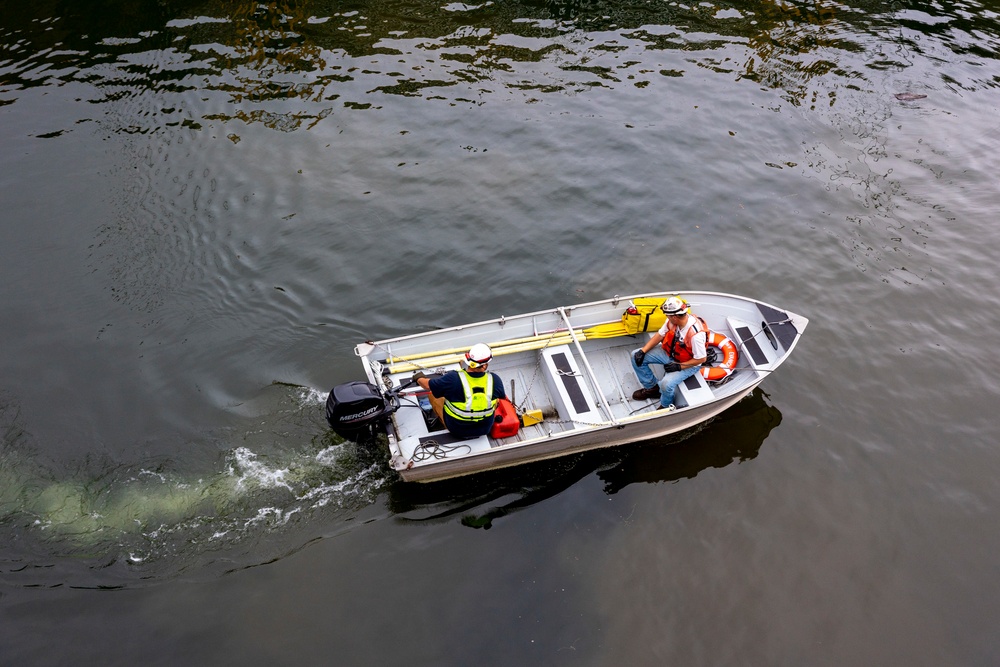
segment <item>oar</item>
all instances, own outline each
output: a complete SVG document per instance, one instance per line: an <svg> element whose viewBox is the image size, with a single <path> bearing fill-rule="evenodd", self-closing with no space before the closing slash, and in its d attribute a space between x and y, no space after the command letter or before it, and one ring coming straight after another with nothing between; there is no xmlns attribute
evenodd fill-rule
<svg viewBox="0 0 1000 667"><path fill-rule="evenodd" d="M415 370L422 370L460 362L464 357L464 347L461 354L449 354L432 356L411 360L407 363L390 365L388 370L392 373L400 373ZM564 345L572 342L572 337L567 334L563 335L514 345L501 346L493 349L493 356L499 356L540 349L554 345ZM581 331L577 335L579 340L586 340Z"/></svg>
<svg viewBox="0 0 1000 667"><path fill-rule="evenodd" d="M542 342L548 342L555 339L571 338L570 332L567 330L555 331L522 338L502 340L488 344L496 355L503 348L527 343ZM589 339L607 338L628 335L620 321L591 326L587 329L573 330L577 335ZM465 353L467 348L461 347L405 355L391 356L386 359L386 363L397 363L403 361L412 361Z"/></svg>
<svg viewBox="0 0 1000 667"><path fill-rule="evenodd" d="M522 338L501 340L496 342L487 343L496 355L499 350L509 346L548 340L555 338L570 338L570 333L564 330ZM408 361L455 354L464 354L469 347L461 347L405 355L391 356L385 360L390 363L402 361ZM577 331L579 335L583 331Z"/></svg>
<svg viewBox="0 0 1000 667"><path fill-rule="evenodd" d="M590 339L608 338L629 335L621 321L597 325L587 328L582 332Z"/></svg>

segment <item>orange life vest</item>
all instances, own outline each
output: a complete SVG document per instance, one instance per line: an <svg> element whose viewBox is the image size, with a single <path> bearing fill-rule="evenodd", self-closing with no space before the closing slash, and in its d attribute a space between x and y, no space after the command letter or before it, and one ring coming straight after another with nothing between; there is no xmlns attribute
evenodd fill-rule
<svg viewBox="0 0 1000 667"><path fill-rule="evenodd" d="M692 348L692 339L698 333L704 332L707 334L708 328L703 319L695 315L688 315L696 321L689 327L683 341L676 336L677 330L673 323L668 321L667 326L668 330L662 341L662 347L672 359L680 363L693 359Z"/></svg>

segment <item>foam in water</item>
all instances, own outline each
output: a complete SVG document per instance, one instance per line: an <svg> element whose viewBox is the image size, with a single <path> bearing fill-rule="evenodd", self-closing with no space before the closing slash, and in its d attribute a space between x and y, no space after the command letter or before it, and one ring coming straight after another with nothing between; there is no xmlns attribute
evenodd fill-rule
<svg viewBox="0 0 1000 667"><path fill-rule="evenodd" d="M362 463L353 444L338 442L328 433L318 442L323 448L301 447L301 443L316 439L314 409L325 401L324 392L300 386L283 397L292 398L303 418L290 429L285 410L280 416L258 418L266 427L246 438L252 442L231 448L220 471L188 478L146 463L135 468L115 467L96 477L81 480L55 479L33 463L22 444L6 439L0 454L0 525L25 528L57 553L83 553L101 558L120 556L126 562L137 567L182 553L231 548L248 537L259 537L284 527L318 509L354 512L370 505L391 474L384 465ZM267 424L281 418L282 435L269 434Z"/></svg>

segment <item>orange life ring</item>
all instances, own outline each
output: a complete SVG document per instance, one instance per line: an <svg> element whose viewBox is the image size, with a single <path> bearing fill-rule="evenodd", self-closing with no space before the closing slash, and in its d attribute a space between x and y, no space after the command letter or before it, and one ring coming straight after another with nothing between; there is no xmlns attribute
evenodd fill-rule
<svg viewBox="0 0 1000 667"><path fill-rule="evenodd" d="M725 335L715 332L709 332L706 341L706 348L711 347L717 348L721 354L721 359L717 359L716 365L702 367L700 372L704 378L710 382L716 382L724 379L733 373L737 364L739 357L736 345Z"/></svg>

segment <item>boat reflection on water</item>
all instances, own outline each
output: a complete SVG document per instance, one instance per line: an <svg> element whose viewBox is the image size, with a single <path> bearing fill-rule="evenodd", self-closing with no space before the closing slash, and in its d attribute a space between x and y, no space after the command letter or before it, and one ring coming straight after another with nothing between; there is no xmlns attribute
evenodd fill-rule
<svg viewBox="0 0 1000 667"><path fill-rule="evenodd" d="M461 516L462 525L489 530L494 520L552 498L594 473L603 481L605 494L613 495L630 484L667 482L694 477L703 470L755 459L767 435L781 422L781 411L768 403L766 394L758 388L737 404L713 420L695 429L631 446L610 448L564 458L424 485L397 483L389 489L389 507L398 520L412 522L442 521Z"/></svg>
<svg viewBox="0 0 1000 667"><path fill-rule="evenodd" d="M690 433L679 442L668 440L654 441L648 446L636 448L615 467L598 472L598 477L605 482L605 492L611 495L633 483L652 483L690 478L709 468L722 468L734 462L748 461L756 457L764 441L772 430L780 424L781 412L767 402L765 393L759 387L745 399L702 428Z"/></svg>

